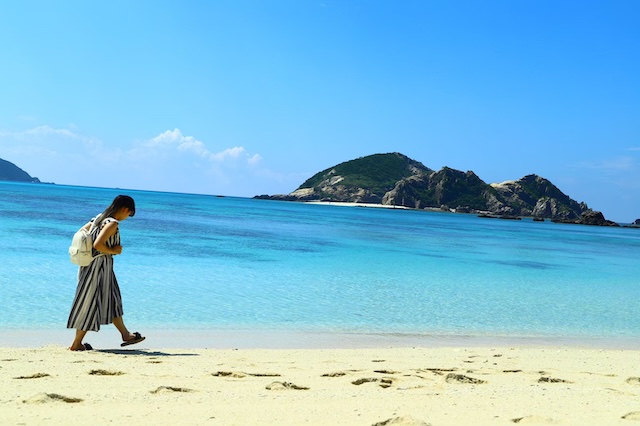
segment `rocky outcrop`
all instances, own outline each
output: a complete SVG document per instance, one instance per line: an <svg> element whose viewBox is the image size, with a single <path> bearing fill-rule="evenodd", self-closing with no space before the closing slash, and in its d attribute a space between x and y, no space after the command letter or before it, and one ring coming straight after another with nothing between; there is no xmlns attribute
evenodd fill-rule
<svg viewBox="0 0 640 426"><path fill-rule="evenodd" d="M383 195L382 204L387 205L392 205L403 206L411 208L419 209L427 207L426 202L422 199L422 195L419 188L428 185L428 176L424 175L420 175L416 176L412 176L398 181L392 190Z"/></svg>
<svg viewBox="0 0 640 426"><path fill-rule="evenodd" d="M606 220L604 216L601 212L595 211L587 211L582 213L580 217L576 219L562 218L553 219L554 222L559 223L567 223L587 225L602 226L619 226L618 224L610 220Z"/></svg>
<svg viewBox="0 0 640 426"><path fill-rule="evenodd" d="M496 195L494 190L471 171L464 172L445 167L440 171L404 179L398 182L391 191L387 192L383 198L382 203L389 205L396 205L415 208L438 207L447 210L454 209L458 211L465 211L488 210L487 197Z"/></svg>
<svg viewBox="0 0 640 426"><path fill-rule="evenodd" d="M580 224L588 225L605 226L619 226L618 224L610 220L606 220L604 216L601 212L595 211L587 211L582 214L578 222Z"/></svg>
<svg viewBox="0 0 640 426"><path fill-rule="evenodd" d="M14 164L6 160L0 159L0 181L30 182L40 182L38 178L32 177L26 172Z"/></svg>
<svg viewBox="0 0 640 426"><path fill-rule="evenodd" d="M584 203L580 203L570 198L548 180L532 173L518 180L487 184L472 171L464 172L446 167L436 172L400 153L372 155L343 163L316 174L291 193L282 195L262 195L255 198L295 201L308 201L312 200L383 204L419 209L429 208L468 213L483 213L493 217L523 217L546 218L568 223L609 224L600 212L594 212Z"/></svg>
<svg viewBox="0 0 640 426"><path fill-rule="evenodd" d="M498 184L491 185L503 198L506 204L514 210L513 214L545 218L572 219L578 219L582 213L589 210L586 204L576 202L566 195L548 180L534 174L530 174L516 181L508 181Z"/></svg>

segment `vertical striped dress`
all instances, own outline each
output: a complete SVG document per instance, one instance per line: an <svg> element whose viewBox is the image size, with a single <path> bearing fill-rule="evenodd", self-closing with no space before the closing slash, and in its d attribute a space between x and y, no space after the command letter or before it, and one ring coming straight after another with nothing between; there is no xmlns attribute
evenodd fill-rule
<svg viewBox="0 0 640 426"><path fill-rule="evenodd" d="M123 315L121 295L113 267L113 255L102 255L97 257L87 266L79 268L77 289L67 324L67 328L91 331L98 331L101 324L110 324L114 319ZM104 226L108 223L119 221L109 217L104 219L100 225L92 228L91 234L94 241ZM118 229L107 241L105 245L109 247L120 245L120 235ZM101 253L94 248L93 253L94 257Z"/></svg>

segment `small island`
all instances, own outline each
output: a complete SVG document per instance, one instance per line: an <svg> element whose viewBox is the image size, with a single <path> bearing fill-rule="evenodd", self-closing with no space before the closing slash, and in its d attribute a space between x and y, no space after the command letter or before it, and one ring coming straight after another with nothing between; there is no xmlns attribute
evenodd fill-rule
<svg viewBox="0 0 640 426"><path fill-rule="evenodd" d="M516 180L487 184L472 171L465 172L446 167L438 171L432 170L423 164L400 153L375 154L344 162L319 172L304 182L294 191L288 194L268 195L259 195L253 198L276 200L366 204L427 210L437 210L461 213L470 213L489 218L516 219L529 216L537 221L548 219L555 222L607 226L619 226L614 222L606 220L602 214L589 208L586 203L573 200L548 180L533 173Z"/></svg>

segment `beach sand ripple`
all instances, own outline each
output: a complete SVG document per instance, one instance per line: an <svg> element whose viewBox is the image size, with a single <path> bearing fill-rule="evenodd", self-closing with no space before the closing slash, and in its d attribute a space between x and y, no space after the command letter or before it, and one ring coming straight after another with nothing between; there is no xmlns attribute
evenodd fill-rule
<svg viewBox="0 0 640 426"><path fill-rule="evenodd" d="M432 347L333 349L224 349L102 350L71 352L61 345L37 348L0 348L0 382L9 385L0 387L0 415L3 424L88 424L99 418L102 423L171 425L188 423L194 425L379 425L463 425L486 426L514 424L611 425L640 422L640 380L637 369L640 351L620 349L588 349L576 347ZM188 419L184 414L184 407L188 407Z"/></svg>

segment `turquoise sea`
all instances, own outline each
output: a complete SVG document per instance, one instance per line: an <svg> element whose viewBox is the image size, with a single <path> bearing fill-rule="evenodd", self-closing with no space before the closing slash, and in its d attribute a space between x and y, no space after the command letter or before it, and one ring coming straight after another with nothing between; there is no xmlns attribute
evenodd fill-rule
<svg viewBox="0 0 640 426"><path fill-rule="evenodd" d="M120 224L124 253L116 258L116 271L123 295L126 321L137 329L156 329L168 332L186 330L217 333L248 329L254 333L281 333L370 334L378 336L501 336L543 338L608 338L640 342L640 229L600 227L479 218L473 215L408 210L334 206L225 197L39 184L27 184L0 182L0 331L32 330L63 331L76 286L77 268L69 262L67 250L74 232L93 216L101 212L119 192L133 196L137 205L136 216Z"/></svg>

